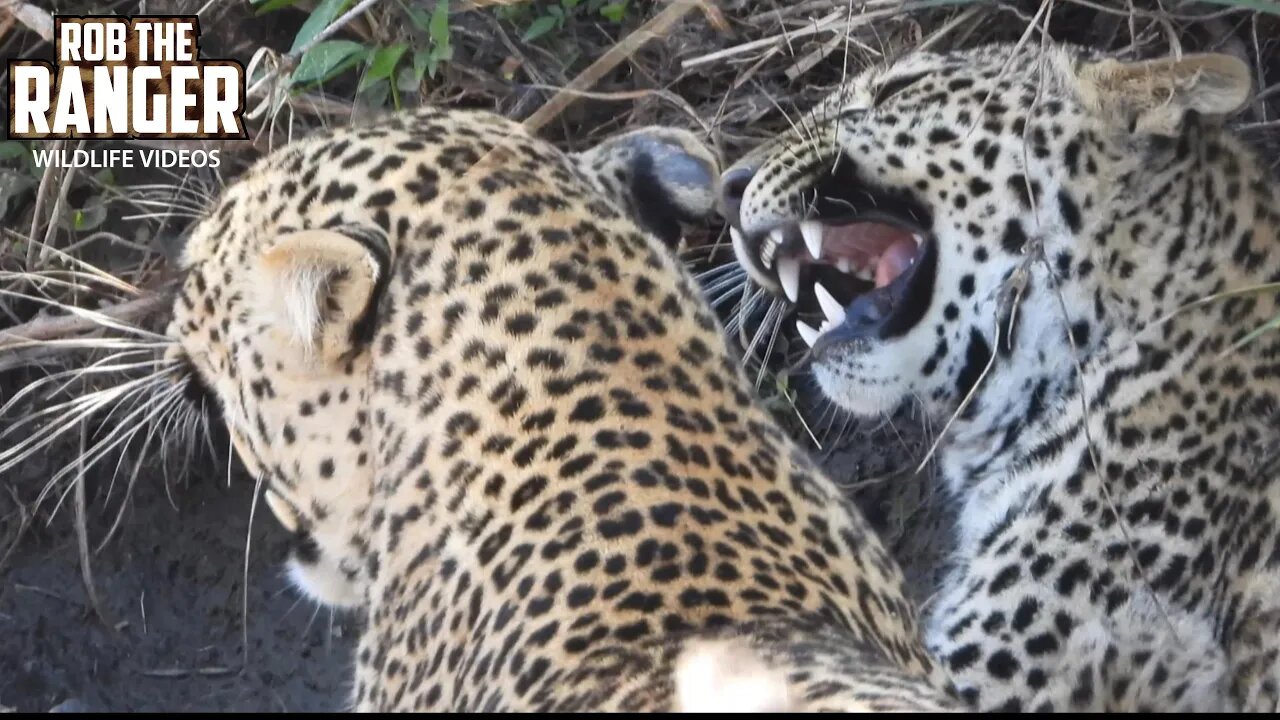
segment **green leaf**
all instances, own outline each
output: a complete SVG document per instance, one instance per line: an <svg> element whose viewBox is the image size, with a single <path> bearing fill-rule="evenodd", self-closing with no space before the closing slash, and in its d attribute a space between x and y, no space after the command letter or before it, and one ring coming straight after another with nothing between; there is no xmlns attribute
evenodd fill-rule
<svg viewBox="0 0 1280 720"><path fill-rule="evenodd" d="M524 3L517 3L508 5L498 5L495 9L495 15L501 20L509 22L516 23L526 17L530 10L530 6Z"/></svg>
<svg viewBox="0 0 1280 720"><path fill-rule="evenodd" d="M581 2L581 0L561 0L561 5L564 9L569 10L576 8Z"/></svg>
<svg viewBox="0 0 1280 720"><path fill-rule="evenodd" d="M8 211L11 201L21 199L21 195L29 190L35 189L38 183L36 178L18 172L0 168L0 219L4 218Z"/></svg>
<svg viewBox="0 0 1280 720"><path fill-rule="evenodd" d="M429 35L433 43L437 46L448 48L450 42L449 11L449 0L439 0L431 16L429 28Z"/></svg>
<svg viewBox="0 0 1280 720"><path fill-rule="evenodd" d="M411 22L419 30L426 32L430 24L431 16L419 7L415 6L408 6L403 9L409 14Z"/></svg>
<svg viewBox="0 0 1280 720"><path fill-rule="evenodd" d="M96 196L89 198L85 206L74 210L70 219L72 229L79 231L88 231L96 229L105 222L107 215L105 207L101 197Z"/></svg>
<svg viewBox="0 0 1280 720"><path fill-rule="evenodd" d="M255 15L262 15L296 5L299 0L255 0L255 4L260 6L255 11Z"/></svg>
<svg viewBox="0 0 1280 720"><path fill-rule="evenodd" d="M31 154L26 144L20 141L12 140L0 142L0 161L5 161L25 156L30 158Z"/></svg>
<svg viewBox="0 0 1280 720"><path fill-rule="evenodd" d="M381 48L374 53L368 70L362 82L362 88L365 84L391 77L402 56L407 50L407 45L402 43Z"/></svg>
<svg viewBox="0 0 1280 720"><path fill-rule="evenodd" d="M413 55L413 69L414 79L418 82L420 82L429 69L434 77L434 61L431 56L431 52L427 50L416 50Z"/></svg>
<svg viewBox="0 0 1280 720"><path fill-rule="evenodd" d="M388 80L384 79L371 82L361 88L360 92L362 97L367 104L372 107L382 107L386 105L388 100L392 98L392 88Z"/></svg>
<svg viewBox="0 0 1280 720"><path fill-rule="evenodd" d="M433 60L438 63L452 60L453 56L453 50L450 46L443 48L434 48L431 53Z"/></svg>
<svg viewBox="0 0 1280 720"><path fill-rule="evenodd" d="M417 91L421 80L421 76L417 74L417 69L410 67L399 67L392 79L394 86L399 92L405 93Z"/></svg>
<svg viewBox="0 0 1280 720"><path fill-rule="evenodd" d="M614 23L620 23L624 18L627 8L627 1L611 3L602 7L599 12L601 16Z"/></svg>
<svg viewBox="0 0 1280 720"><path fill-rule="evenodd" d="M291 80L294 85L326 79L345 62L358 55L362 56L368 52L360 43L344 40L332 40L319 43L306 53L295 70Z"/></svg>
<svg viewBox="0 0 1280 720"><path fill-rule="evenodd" d="M303 47L333 22L350 0L322 0L304 23L296 35L290 53L295 52Z"/></svg>
<svg viewBox="0 0 1280 720"><path fill-rule="evenodd" d="M551 15L547 15L536 19L527 29L522 38L526 42L530 42L546 34L555 28L559 19Z"/></svg>

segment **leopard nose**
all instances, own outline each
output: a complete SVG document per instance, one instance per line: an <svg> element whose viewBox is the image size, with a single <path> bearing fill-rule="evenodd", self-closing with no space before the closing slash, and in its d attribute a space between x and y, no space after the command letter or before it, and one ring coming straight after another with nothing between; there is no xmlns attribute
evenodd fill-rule
<svg viewBox="0 0 1280 720"><path fill-rule="evenodd" d="M731 225L740 226L741 205L747 188L758 169L754 166L739 166L728 169L721 177L721 198L725 217Z"/></svg>

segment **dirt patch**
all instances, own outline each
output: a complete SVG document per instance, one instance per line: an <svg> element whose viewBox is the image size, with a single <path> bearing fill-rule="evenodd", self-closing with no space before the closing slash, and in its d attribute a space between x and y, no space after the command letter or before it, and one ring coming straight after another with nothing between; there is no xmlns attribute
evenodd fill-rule
<svg viewBox="0 0 1280 720"><path fill-rule="evenodd" d="M76 539L65 514L32 530L4 573L0 589L0 706L41 713L55 707L96 711L334 711L342 708L351 679L351 649L356 623L317 609L285 585L281 563L287 550L287 536L262 505L254 525L248 571L248 665L244 665L244 559L253 481L236 473L228 486L225 471L212 470L173 489L172 505L161 481L139 483L131 497L119 536L93 559L92 568L106 624L92 611L81 579ZM106 528L101 516L90 527L91 537L101 537Z"/></svg>

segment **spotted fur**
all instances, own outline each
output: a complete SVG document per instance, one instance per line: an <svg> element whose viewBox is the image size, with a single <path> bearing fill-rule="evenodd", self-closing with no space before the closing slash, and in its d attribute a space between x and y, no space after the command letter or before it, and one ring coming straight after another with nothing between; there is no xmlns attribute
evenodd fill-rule
<svg viewBox="0 0 1280 720"><path fill-rule="evenodd" d="M656 129L627 135L578 156L567 156L505 119L482 113L425 110L300 141L270 155L230 187L186 247L186 275L170 330L181 354L218 399L239 455L268 484L270 505L300 540L291 571L301 588L323 602L361 608L369 618L358 648L354 703L361 710L666 710L675 707L675 668L690 641L737 643L784 677L791 707L818 709L934 708L948 705L945 674L924 653L898 568L841 493L757 406L697 287L661 244L676 219L710 211L715 162L686 134Z"/></svg>
<svg viewBox="0 0 1280 720"><path fill-rule="evenodd" d="M1275 291L1197 302L1216 294L1280 281L1280 209L1275 182L1221 124L1249 96L1248 68L1230 57L1200 56L1125 64L1066 47L1023 50L997 46L946 55L918 54L860 76L800 124L806 132L764 146L736 167L742 260L770 288L778 282L759 270L751 245L773 225L805 218L816 193L857 187L909 196L921 209L936 256L933 280L917 294L919 320L881 335L818 345L811 362L823 392L845 408L868 415L914 400L949 425L939 450L941 476L957 503L958 531L952 566L927 619L927 642L973 707L991 710L1269 710L1280 702L1280 484L1278 480L1280 335L1272 333L1232 350L1245 335L1280 314Z"/></svg>

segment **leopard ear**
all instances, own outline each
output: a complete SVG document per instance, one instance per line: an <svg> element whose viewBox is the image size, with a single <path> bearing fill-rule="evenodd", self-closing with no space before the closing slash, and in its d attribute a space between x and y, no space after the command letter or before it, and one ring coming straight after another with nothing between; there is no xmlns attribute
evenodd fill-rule
<svg viewBox="0 0 1280 720"><path fill-rule="evenodd" d="M605 140L593 148L572 156L579 167L601 193L614 200L644 228L670 247L675 247L681 239L681 223L700 223L715 214L719 192L719 159L692 131L650 125Z"/></svg>
<svg viewBox="0 0 1280 720"><path fill-rule="evenodd" d="M1127 63L1109 59L1080 65L1076 72L1079 94L1086 107L1110 121L1136 132L1173 136L1179 135L1189 114L1194 113L1204 120L1217 123L1239 110L1249 101L1252 91L1251 73L1246 63L1234 56L1222 54L1200 54L1174 58Z"/></svg>
<svg viewBox="0 0 1280 720"><path fill-rule="evenodd" d="M283 332L324 363L334 364L372 341L377 305L390 274L390 254L385 235L379 230L343 225L337 228L304 230L283 235L258 257L260 306Z"/></svg>

